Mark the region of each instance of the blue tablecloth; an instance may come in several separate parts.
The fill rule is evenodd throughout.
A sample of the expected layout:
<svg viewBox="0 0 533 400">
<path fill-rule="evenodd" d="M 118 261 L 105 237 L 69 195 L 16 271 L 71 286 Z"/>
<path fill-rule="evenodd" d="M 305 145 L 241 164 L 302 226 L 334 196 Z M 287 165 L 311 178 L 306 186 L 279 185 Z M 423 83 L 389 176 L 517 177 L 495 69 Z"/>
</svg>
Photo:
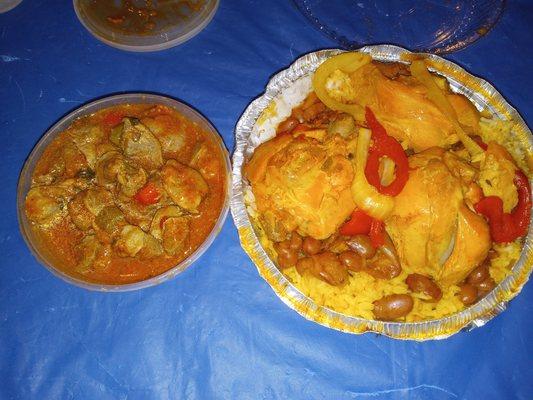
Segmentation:
<svg viewBox="0 0 533 400">
<path fill-rule="evenodd" d="M 289 0 L 223 0 L 213 22 L 195 38 L 181 46 L 163 52 L 144 54 L 123 52 L 97 42 L 79 23 L 69 1 L 24 0 L 19 7 L 0 16 L 0 135 L 4 151 L 0 158 L 0 199 L 3 209 L 0 225 L 0 399 L 390 399 L 500 399 L 533 397 L 533 343 L 532 316 L 533 286 L 530 282 L 504 312 L 482 328 L 444 340 L 421 343 L 399 341 L 372 334 L 357 336 L 337 332 L 305 320 L 278 299 L 241 248 L 231 217 L 214 244 L 196 264 L 173 280 L 153 288 L 121 294 L 93 293 L 67 284 L 53 276 L 33 259 L 19 232 L 16 214 L 16 184 L 23 162 L 40 136 L 58 119 L 77 106 L 101 96 L 124 91 L 149 91 L 170 95 L 195 106 L 216 125 L 228 148 L 232 150 L 234 125 L 247 104 L 263 90 L 270 76 L 307 52 L 336 45 L 310 26 Z M 533 121 L 532 72 L 533 7 L 531 1 L 509 1 L 502 19 L 486 37 L 449 58 L 493 83 L 527 121 Z"/>
</svg>

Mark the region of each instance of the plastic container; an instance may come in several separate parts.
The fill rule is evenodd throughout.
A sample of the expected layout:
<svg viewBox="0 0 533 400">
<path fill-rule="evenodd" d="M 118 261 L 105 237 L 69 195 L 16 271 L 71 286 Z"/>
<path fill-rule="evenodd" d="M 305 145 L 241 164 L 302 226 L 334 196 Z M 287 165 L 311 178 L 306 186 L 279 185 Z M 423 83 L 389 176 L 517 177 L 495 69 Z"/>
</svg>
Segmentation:
<svg viewBox="0 0 533 400">
<path fill-rule="evenodd" d="M 0 13 L 5 13 L 13 9 L 19 5 L 22 1 L 23 0 L 2 0 L 4 1 L 0 1 Z"/>
<path fill-rule="evenodd" d="M 88 0 L 73 0 L 74 9 L 79 20 L 89 32 L 99 40 L 113 47 L 128 51 L 145 52 L 163 50 L 178 45 L 192 38 L 205 28 L 213 18 L 219 5 L 219 0 L 204 0 L 190 1 L 191 4 L 197 4 L 198 10 L 187 6 L 187 2 L 162 2 L 161 7 L 167 7 L 169 11 L 165 14 L 158 15 L 153 17 L 147 17 L 148 24 L 152 27 L 149 31 L 141 32 L 128 31 L 120 28 L 109 22 L 108 17 L 114 17 L 110 15 L 106 15 L 101 12 L 95 11 L 95 2 Z M 107 3 L 103 1 L 104 6 L 111 7 L 124 2 L 110 1 Z M 131 3 L 138 6 L 137 10 L 142 10 L 143 1 L 132 1 Z M 158 8 L 156 0 L 154 9 Z"/>
<path fill-rule="evenodd" d="M 174 277 L 183 271 L 199 258 L 210 246 L 220 231 L 228 213 L 231 190 L 231 166 L 228 152 L 219 134 L 209 121 L 193 109 L 185 104 L 168 97 L 157 95 L 137 93 L 110 96 L 96 100 L 80 107 L 67 115 L 49 129 L 38 142 L 31 152 L 24 165 L 19 178 L 17 192 L 17 211 L 20 230 L 27 245 L 36 259 L 45 267 L 56 276 L 69 283 L 86 289 L 98 291 L 127 291 L 139 289 L 159 284 Z M 76 277 L 71 276 L 54 266 L 49 254 L 37 244 L 32 230 L 24 209 L 25 198 L 30 188 L 32 175 L 36 164 L 46 148 L 57 136 L 71 125 L 75 119 L 115 105 L 124 104 L 140 104 L 138 103 L 157 104 L 165 105 L 175 109 L 189 120 L 197 123 L 204 131 L 208 133 L 218 146 L 224 162 L 223 166 L 226 179 L 226 196 L 216 223 L 211 231 L 204 241 L 189 257 L 160 275 L 142 281 L 125 284 L 103 284 L 84 281 Z"/>
<path fill-rule="evenodd" d="M 293 0 L 298 8 L 310 23 L 345 49 L 355 49 L 368 44 L 392 43 L 412 50 L 436 53 L 449 53 L 465 47 L 487 34 L 500 18 L 505 6 L 505 0 L 449 0 L 445 1 L 423 0 L 389 0 L 385 1 L 363 0 L 339 0 L 335 1 L 321 0 Z"/>
</svg>

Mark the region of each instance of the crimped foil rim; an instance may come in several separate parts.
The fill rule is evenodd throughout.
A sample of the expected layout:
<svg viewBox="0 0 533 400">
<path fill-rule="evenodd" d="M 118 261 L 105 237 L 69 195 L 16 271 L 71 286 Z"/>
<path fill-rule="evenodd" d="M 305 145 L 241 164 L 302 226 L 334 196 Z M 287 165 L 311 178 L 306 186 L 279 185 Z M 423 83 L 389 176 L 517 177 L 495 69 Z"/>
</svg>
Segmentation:
<svg viewBox="0 0 533 400">
<path fill-rule="evenodd" d="M 509 274 L 491 293 L 474 305 L 457 313 L 439 319 L 416 322 L 384 322 L 346 315 L 317 304 L 311 299 L 303 294 L 281 273 L 262 247 L 252 225 L 246 207 L 243 195 L 243 179 L 241 171 L 246 156 L 251 153 L 248 149 L 248 139 L 258 118 L 276 96 L 298 79 L 311 73 L 326 59 L 344 51 L 337 49 L 327 49 L 307 54 L 299 58 L 286 69 L 273 76 L 267 85 L 264 93 L 249 104 L 236 125 L 235 138 L 235 150 L 233 156 L 233 194 L 230 202 L 231 212 L 238 230 L 242 246 L 252 259 L 260 274 L 270 285 L 281 300 L 304 317 L 327 327 L 354 334 L 372 332 L 398 339 L 416 340 L 441 339 L 448 337 L 463 329 L 468 330 L 481 326 L 506 309 L 508 302 L 518 294 L 529 278 L 533 264 L 533 218 L 530 219 L 529 230 L 520 257 Z M 490 83 L 467 72 L 457 65 L 436 55 L 424 54 L 429 60 L 430 69 L 434 70 L 447 78 L 453 90 L 463 94 L 476 104 L 487 108 L 498 117 L 512 118 L 515 123 L 513 132 L 519 139 L 528 153 L 533 149 L 533 139 L 530 130 L 519 114 Z M 402 55 L 415 54 L 403 48 L 391 45 L 364 46 L 359 51 L 369 53 L 374 59 L 384 61 L 401 61 Z"/>
</svg>

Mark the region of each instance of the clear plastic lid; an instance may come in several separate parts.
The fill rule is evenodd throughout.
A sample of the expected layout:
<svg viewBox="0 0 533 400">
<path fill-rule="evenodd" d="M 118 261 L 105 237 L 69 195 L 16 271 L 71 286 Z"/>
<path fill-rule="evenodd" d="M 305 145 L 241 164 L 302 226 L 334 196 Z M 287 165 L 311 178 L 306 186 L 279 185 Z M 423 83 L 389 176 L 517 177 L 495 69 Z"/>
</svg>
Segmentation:
<svg viewBox="0 0 533 400">
<path fill-rule="evenodd" d="M 74 8 L 81 23 L 99 40 L 109 45 L 123 50 L 143 52 L 163 50 L 185 42 L 197 34 L 207 26 L 215 14 L 219 4 L 219 0 L 108 0 L 104 1 L 92 0 L 73 0 Z"/>
<path fill-rule="evenodd" d="M 353 49 L 370 44 L 390 43 L 402 46 L 414 51 L 438 53 L 447 53 L 461 49 L 472 43 L 487 33 L 498 20 L 504 9 L 505 0 L 449 0 L 445 1 L 425 0 L 389 0 L 385 1 L 363 0 L 294 0 L 298 8 L 313 25 L 345 49 Z"/>
</svg>

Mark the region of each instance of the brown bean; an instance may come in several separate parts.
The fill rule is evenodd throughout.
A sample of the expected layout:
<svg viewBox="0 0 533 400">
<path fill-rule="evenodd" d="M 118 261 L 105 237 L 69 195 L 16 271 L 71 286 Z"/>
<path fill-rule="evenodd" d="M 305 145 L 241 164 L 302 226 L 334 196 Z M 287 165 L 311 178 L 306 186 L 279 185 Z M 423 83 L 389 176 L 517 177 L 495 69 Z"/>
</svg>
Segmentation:
<svg viewBox="0 0 533 400">
<path fill-rule="evenodd" d="M 429 296 L 438 301 L 442 298 L 442 291 L 438 285 L 430 278 L 424 275 L 415 273 L 408 276 L 405 281 L 411 291 L 416 292 L 421 292 Z"/>
<path fill-rule="evenodd" d="M 312 257 L 305 257 L 299 259 L 296 264 L 296 268 L 298 273 L 302 276 L 305 272 L 309 271 L 312 272 L 315 268 L 314 261 Z"/>
<path fill-rule="evenodd" d="M 358 271 L 362 271 L 364 268 L 364 259 L 360 255 L 353 251 L 348 250 L 340 253 L 339 258 L 340 262 L 345 265 L 348 270 L 357 272 Z"/>
<path fill-rule="evenodd" d="M 295 266 L 298 259 L 298 252 L 292 249 L 289 240 L 286 240 L 281 242 L 274 244 L 274 248 L 278 254 L 278 264 L 281 269 L 291 268 L 289 267 Z"/>
<path fill-rule="evenodd" d="M 460 286 L 460 291 L 458 295 L 461 302 L 465 305 L 470 305 L 476 302 L 478 297 L 478 290 L 475 286 L 468 284 L 462 284 L 464 285 Z"/>
<path fill-rule="evenodd" d="M 489 293 L 489 292 L 493 290 L 496 285 L 495 281 L 489 275 L 486 279 L 479 283 L 477 285 L 479 296 L 480 297 L 482 297 Z"/>
<path fill-rule="evenodd" d="M 297 233 L 295 232 L 293 232 L 291 237 L 289 245 L 292 250 L 298 251 L 301 249 L 303 240 L 301 236 Z"/>
<path fill-rule="evenodd" d="M 490 277 L 488 266 L 484 264 L 477 267 L 471 272 L 470 273 L 467 278 L 467 283 L 474 285 L 477 285 L 482 282 L 488 277 Z"/>
<path fill-rule="evenodd" d="M 365 271 L 372 276 L 378 279 L 384 279 L 388 280 L 400 275 L 402 270 L 401 265 L 391 258 L 386 254 L 382 252 L 380 247 L 375 257 L 368 261 Z"/>
<path fill-rule="evenodd" d="M 396 251 L 396 249 L 389 235 L 385 232 L 384 237 L 384 243 L 380 248 L 379 246 L 379 251 L 383 252 L 389 259 L 393 261 L 398 265 L 400 265 L 400 261 Z"/>
<path fill-rule="evenodd" d="M 359 234 L 361 235 L 353 235 L 347 243 L 350 248 L 355 251 L 363 257 L 369 259 L 373 257 L 376 253 L 376 249 L 372 245 L 369 237 L 366 235 Z"/>
<path fill-rule="evenodd" d="M 287 251 L 283 251 L 279 253 L 278 254 L 278 264 L 281 269 L 284 269 L 289 268 L 295 266 L 298 260 L 298 258 L 297 253 L 291 250 Z"/>
<path fill-rule="evenodd" d="M 318 267 L 318 277 L 330 284 L 336 286 L 343 284 L 348 277 L 348 273 L 345 266 L 341 263 L 336 255 L 337 254 L 328 251 L 321 253 L 312 256 L 315 262 L 315 266 Z"/>
<path fill-rule="evenodd" d="M 279 133 L 289 133 L 300 123 L 297 118 L 291 116 L 279 124 L 277 131 Z"/>
<path fill-rule="evenodd" d="M 322 246 L 321 242 L 318 240 L 314 238 L 310 237 L 306 237 L 303 241 L 303 250 L 306 254 L 311 255 L 317 254 L 321 250 Z"/>
<path fill-rule="evenodd" d="M 383 320 L 392 320 L 406 316 L 412 309 L 414 304 L 413 298 L 409 295 L 405 294 L 390 294 L 374 302 L 374 307 L 373 312 L 376 319 Z"/>
</svg>

